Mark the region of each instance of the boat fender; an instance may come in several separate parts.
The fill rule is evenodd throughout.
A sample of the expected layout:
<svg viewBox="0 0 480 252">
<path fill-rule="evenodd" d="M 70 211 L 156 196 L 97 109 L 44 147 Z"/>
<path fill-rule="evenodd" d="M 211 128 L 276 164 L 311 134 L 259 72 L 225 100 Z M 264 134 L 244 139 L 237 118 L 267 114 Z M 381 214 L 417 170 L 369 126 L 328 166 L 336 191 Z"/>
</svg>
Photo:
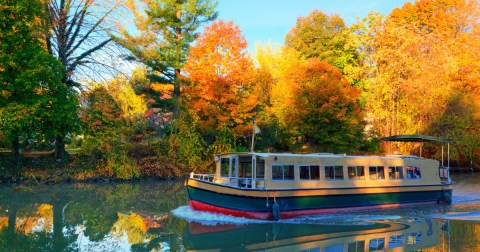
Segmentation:
<svg viewBox="0 0 480 252">
<path fill-rule="evenodd" d="M 444 201 L 448 204 L 451 204 L 452 203 L 452 199 L 451 194 L 446 191 L 443 192 L 443 197 Z"/>
<path fill-rule="evenodd" d="M 273 220 L 278 221 L 280 218 L 280 212 L 278 203 L 275 200 L 274 203 L 272 205 L 272 210 Z"/>
</svg>

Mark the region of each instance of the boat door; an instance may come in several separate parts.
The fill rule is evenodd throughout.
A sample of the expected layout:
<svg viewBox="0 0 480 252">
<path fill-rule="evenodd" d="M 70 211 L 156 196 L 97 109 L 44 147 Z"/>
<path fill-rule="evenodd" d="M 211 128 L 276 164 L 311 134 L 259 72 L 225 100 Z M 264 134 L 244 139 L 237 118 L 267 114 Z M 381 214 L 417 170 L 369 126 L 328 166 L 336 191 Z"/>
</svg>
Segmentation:
<svg viewBox="0 0 480 252">
<path fill-rule="evenodd" d="M 237 155 L 231 155 L 230 158 L 230 167 L 229 171 L 230 171 L 229 175 L 230 179 L 229 185 L 232 186 L 238 187 L 238 159 Z"/>
</svg>

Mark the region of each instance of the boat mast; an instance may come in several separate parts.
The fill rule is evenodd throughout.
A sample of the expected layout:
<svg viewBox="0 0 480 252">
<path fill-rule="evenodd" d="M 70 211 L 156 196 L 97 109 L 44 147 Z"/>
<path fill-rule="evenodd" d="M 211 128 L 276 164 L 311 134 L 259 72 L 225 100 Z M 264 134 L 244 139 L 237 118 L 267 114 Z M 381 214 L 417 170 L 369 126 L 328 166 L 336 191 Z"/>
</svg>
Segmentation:
<svg viewBox="0 0 480 252">
<path fill-rule="evenodd" d="M 252 135 L 251 150 L 249 151 L 254 152 L 254 144 L 256 132 L 257 134 L 259 131 L 258 127 L 256 125 L 256 118 L 253 119 Z"/>
</svg>

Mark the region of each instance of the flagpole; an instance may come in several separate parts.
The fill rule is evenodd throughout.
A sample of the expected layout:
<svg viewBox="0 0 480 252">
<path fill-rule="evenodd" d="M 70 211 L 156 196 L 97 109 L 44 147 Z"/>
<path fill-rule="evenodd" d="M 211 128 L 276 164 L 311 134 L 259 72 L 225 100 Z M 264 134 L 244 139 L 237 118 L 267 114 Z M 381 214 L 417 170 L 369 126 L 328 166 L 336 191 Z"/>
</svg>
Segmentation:
<svg viewBox="0 0 480 252">
<path fill-rule="evenodd" d="M 255 132 L 256 124 L 256 120 L 254 117 L 253 121 L 252 134 L 251 152 L 254 152 L 254 144 Z"/>
</svg>

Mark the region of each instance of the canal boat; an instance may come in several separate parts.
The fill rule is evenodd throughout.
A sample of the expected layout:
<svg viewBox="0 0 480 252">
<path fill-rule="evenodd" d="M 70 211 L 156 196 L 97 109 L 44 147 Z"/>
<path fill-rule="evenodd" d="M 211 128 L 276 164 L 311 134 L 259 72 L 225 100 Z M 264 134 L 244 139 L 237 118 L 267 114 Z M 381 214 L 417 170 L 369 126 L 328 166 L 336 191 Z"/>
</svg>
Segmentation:
<svg viewBox="0 0 480 252">
<path fill-rule="evenodd" d="M 239 152 L 214 156 L 216 169 L 214 174 L 191 174 L 185 182 L 186 192 L 191 207 L 196 210 L 256 219 L 276 220 L 311 214 L 331 213 L 369 209 L 378 209 L 436 203 L 452 203 L 452 182 L 449 175 L 449 166 L 440 165 L 439 161 L 412 155 L 360 156 L 340 154 L 324 153 L 306 154 Z"/>
</svg>

